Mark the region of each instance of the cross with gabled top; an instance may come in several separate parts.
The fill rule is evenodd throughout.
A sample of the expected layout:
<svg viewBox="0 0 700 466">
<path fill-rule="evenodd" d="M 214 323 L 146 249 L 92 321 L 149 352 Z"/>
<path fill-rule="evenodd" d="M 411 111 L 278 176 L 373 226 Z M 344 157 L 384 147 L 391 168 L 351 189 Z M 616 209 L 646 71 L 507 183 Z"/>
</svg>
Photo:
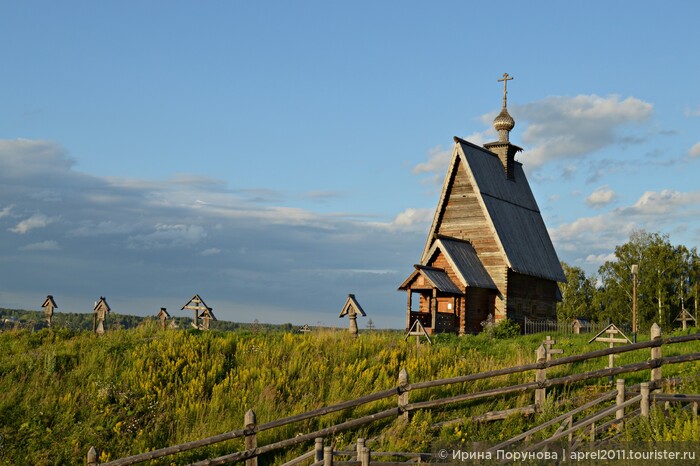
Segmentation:
<svg viewBox="0 0 700 466">
<path fill-rule="evenodd" d="M 515 79 L 513 77 L 509 76 L 509 74 L 508 73 L 504 73 L 502 78 L 497 80 L 499 81 L 497 82 L 502 82 L 504 83 L 503 104 L 503 108 L 506 108 L 507 96 L 507 81 Z"/>
</svg>

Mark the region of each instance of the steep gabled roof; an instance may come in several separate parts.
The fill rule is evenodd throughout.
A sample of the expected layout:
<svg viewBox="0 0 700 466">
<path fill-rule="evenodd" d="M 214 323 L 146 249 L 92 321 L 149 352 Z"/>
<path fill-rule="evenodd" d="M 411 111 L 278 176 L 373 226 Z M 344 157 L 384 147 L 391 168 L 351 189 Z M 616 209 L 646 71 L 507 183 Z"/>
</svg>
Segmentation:
<svg viewBox="0 0 700 466">
<path fill-rule="evenodd" d="M 53 309 L 58 308 L 58 307 L 52 295 L 48 295 L 43 304 L 42 305 L 43 308 L 48 308 L 46 307 Z"/>
<path fill-rule="evenodd" d="M 414 264 L 415 270 L 402 284 L 398 289 L 401 290 L 406 290 L 413 281 L 421 274 L 428 282 L 431 287 L 436 289 L 441 292 L 462 295 L 465 293 L 450 279 L 445 270 L 416 264 L 415 266 Z"/>
<path fill-rule="evenodd" d="M 444 254 L 448 262 L 461 281 L 464 287 L 471 287 L 492 289 L 497 290 L 497 287 L 479 259 L 472 245 L 467 241 L 457 239 L 444 236 L 438 235 L 429 252 L 427 257 L 432 258 L 438 249 Z"/>
<path fill-rule="evenodd" d="M 210 319 L 216 321 L 218 320 L 213 313 L 213 312 L 212 308 L 206 308 L 200 313 L 199 318 L 204 319 Z"/>
<path fill-rule="evenodd" d="M 209 310 L 210 312 L 212 308 L 208 307 L 197 293 L 181 308 L 181 310 L 190 309 L 188 310 L 204 311 Z"/>
<path fill-rule="evenodd" d="M 438 205 L 424 250 L 421 262 L 426 263 L 429 259 L 429 253 L 436 238 L 454 179 L 454 172 L 458 161 L 462 162 L 459 167 L 464 167 L 495 237 L 496 241 L 508 267 L 515 272 L 561 282 L 566 282 L 564 274 L 521 164 L 515 161 L 513 180 L 509 180 L 504 171 L 502 163 L 498 157 L 488 150 L 456 137 L 452 157 L 443 186 Z"/>
<path fill-rule="evenodd" d="M 361 307 L 354 294 L 349 294 L 347 299 L 340 313 L 339 317 L 343 318 L 342 317 L 349 314 L 351 315 L 355 314 L 359 314 L 366 317 L 366 314 L 362 307 Z"/>
<path fill-rule="evenodd" d="M 98 313 L 100 311 L 104 311 L 108 313 L 112 310 L 111 309 L 107 303 L 105 297 L 100 297 L 99 301 L 95 303 L 94 309 L 94 313 Z"/>
</svg>

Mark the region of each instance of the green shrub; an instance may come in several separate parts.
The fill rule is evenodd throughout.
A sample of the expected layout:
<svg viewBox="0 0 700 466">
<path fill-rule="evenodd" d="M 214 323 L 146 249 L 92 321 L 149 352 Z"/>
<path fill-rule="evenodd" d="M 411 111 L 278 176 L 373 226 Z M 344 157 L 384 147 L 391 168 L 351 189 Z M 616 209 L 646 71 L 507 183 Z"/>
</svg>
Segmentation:
<svg viewBox="0 0 700 466">
<path fill-rule="evenodd" d="M 483 329 L 483 333 L 490 338 L 505 339 L 519 336 L 521 333 L 520 325 L 507 318 L 496 323 L 495 323 L 490 319 L 482 323 Z"/>
</svg>

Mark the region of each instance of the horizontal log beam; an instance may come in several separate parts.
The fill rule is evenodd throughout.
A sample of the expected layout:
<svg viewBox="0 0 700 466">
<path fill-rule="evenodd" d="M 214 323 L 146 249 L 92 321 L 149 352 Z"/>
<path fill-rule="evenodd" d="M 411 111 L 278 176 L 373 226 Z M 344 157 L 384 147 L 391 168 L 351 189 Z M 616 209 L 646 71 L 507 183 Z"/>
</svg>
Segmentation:
<svg viewBox="0 0 700 466">
<path fill-rule="evenodd" d="M 489 449 L 488 451 L 493 453 L 521 440 L 522 440 L 531 435 L 552 425 L 556 424 L 565 420 L 598 404 L 611 400 L 617 396 L 617 391 L 615 390 L 599 397 L 583 405 L 533 428 L 508 440 L 501 443 Z"/>
<path fill-rule="evenodd" d="M 241 429 L 174 446 L 159 449 L 149 452 L 101 464 L 101 466 L 125 466 L 179 453 L 244 436 L 312 418 L 350 408 L 357 407 L 363 404 L 395 396 L 403 391 L 397 387 L 361 397 L 353 400 L 321 408 L 259 425 L 251 429 Z"/>
<path fill-rule="evenodd" d="M 371 423 L 383 419 L 391 417 L 396 417 L 401 414 L 400 409 L 396 407 L 375 414 L 369 415 L 306 434 L 253 449 L 234 453 L 216 458 L 193 463 L 189 466 L 207 466 L 220 465 L 252 458 L 276 450 L 288 447 L 308 441 L 313 440 L 318 437 L 323 437 Z"/>
<path fill-rule="evenodd" d="M 700 340 L 700 333 L 663 338 L 611 348 L 525 365 L 444 379 L 414 383 L 381 391 L 352 400 L 321 408 L 259 425 L 251 429 L 239 429 L 210 437 L 104 463 L 102 466 L 127 466 L 187 451 L 259 432 L 354 407 L 398 395 L 407 391 L 461 383 L 534 370 L 583 361 L 609 355 L 666 345 Z M 467 394 L 443 400 L 435 400 L 407 405 L 406 409 L 420 409 L 489 396 L 518 392 L 534 388 L 541 388 L 593 378 L 658 367 L 663 364 L 672 364 L 700 359 L 700 353 L 662 358 L 641 363 L 597 371 L 590 373 L 566 377 L 546 381 L 542 384 L 532 383 L 490 390 L 473 394 Z"/>
<path fill-rule="evenodd" d="M 413 403 L 404 406 L 404 411 L 411 411 L 421 409 L 433 408 L 435 407 L 492 396 L 521 392 L 536 388 L 540 385 L 536 381 L 527 383 L 511 386 L 486 390 L 479 392 L 462 394 L 453 397 L 426 401 Z"/>
<path fill-rule="evenodd" d="M 432 428 L 436 429 L 459 424 L 469 421 L 481 422 L 485 422 L 505 419 L 515 414 L 533 414 L 537 411 L 535 405 L 528 405 L 528 406 L 503 410 L 489 412 L 479 415 L 454 419 L 433 424 Z"/>
<path fill-rule="evenodd" d="M 618 354 L 648 348 L 657 347 L 667 344 L 673 344 L 700 340 L 700 333 L 678 336 L 652 340 L 645 342 L 635 343 L 617 347 L 603 349 L 578 355 L 569 356 L 538 363 L 534 363 L 473 374 L 437 380 L 420 382 L 410 384 L 405 387 L 406 390 L 414 390 L 479 380 L 517 373 L 540 369 L 544 369 L 561 365 L 593 359 L 613 354 Z"/>
<path fill-rule="evenodd" d="M 614 405 L 601 411 L 596 415 L 590 417 L 587 421 L 579 423 L 579 424 L 556 434 L 551 437 L 536 444 L 526 447 L 523 451 L 535 451 L 540 449 L 561 438 L 566 436 L 595 422 L 608 416 L 613 415 L 618 409 L 622 409 L 640 402 L 642 397 L 641 395 L 638 395 L 620 405 Z"/>
<path fill-rule="evenodd" d="M 672 402 L 700 402 L 700 394 L 651 394 L 650 397 L 653 401 Z"/>
</svg>

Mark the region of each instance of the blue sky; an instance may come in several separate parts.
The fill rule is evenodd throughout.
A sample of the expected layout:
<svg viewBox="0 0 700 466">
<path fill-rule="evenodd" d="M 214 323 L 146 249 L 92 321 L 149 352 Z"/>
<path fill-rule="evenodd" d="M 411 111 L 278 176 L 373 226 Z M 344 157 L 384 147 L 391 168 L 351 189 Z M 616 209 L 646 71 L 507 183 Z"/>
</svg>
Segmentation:
<svg viewBox="0 0 700 466">
<path fill-rule="evenodd" d="M 385 328 L 404 325 L 405 295 L 395 290 L 419 260 L 455 135 L 480 143 L 496 140 L 490 123 L 500 108 L 502 87 L 496 80 L 506 71 L 516 78 L 509 85 L 509 109 L 517 123 L 510 140 L 525 149 L 520 156 L 560 258 L 592 273 L 636 227 L 669 234 L 673 242 L 697 247 L 700 237 L 698 171 L 700 167 L 699 6 L 694 2 L 437 2 L 28 2 L 0 3 L 0 84 L 0 307 L 38 308 L 47 294 L 54 295 L 61 311 L 91 312 L 93 301 L 104 295 L 116 313 L 150 315 L 163 306 L 175 314 L 197 292 L 223 320 L 346 325 L 336 318 L 348 293 L 354 293 L 374 322 Z"/>
</svg>

